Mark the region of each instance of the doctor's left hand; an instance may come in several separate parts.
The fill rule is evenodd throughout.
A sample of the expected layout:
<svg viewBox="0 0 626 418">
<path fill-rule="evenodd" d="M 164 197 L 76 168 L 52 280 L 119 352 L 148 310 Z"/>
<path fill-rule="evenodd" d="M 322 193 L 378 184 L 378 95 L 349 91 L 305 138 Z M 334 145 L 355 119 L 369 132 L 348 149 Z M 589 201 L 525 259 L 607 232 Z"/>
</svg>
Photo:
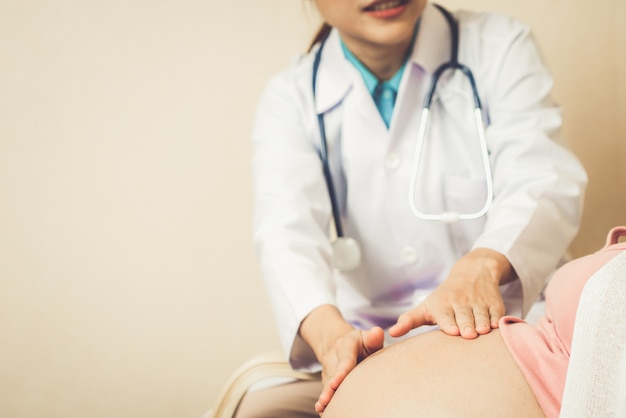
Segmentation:
<svg viewBox="0 0 626 418">
<path fill-rule="evenodd" d="M 374 327 L 369 330 L 362 330 L 356 329 L 344 319 L 336 307 L 329 305 L 322 305 L 313 310 L 303 321 L 299 330 L 299 334 L 311 347 L 322 366 L 322 391 L 315 405 L 315 410 L 320 414 L 324 411 L 339 386 L 348 374 L 360 361 L 382 348 L 384 341 L 384 331 L 379 327 Z"/>
<path fill-rule="evenodd" d="M 384 340 L 384 331 L 379 327 L 374 327 L 369 330 L 363 330 L 353 329 L 340 337 L 322 359 L 322 382 L 323 388 L 318 400 L 315 405 L 316 412 L 322 413 L 347 375 L 357 364 L 370 355 L 382 348 Z"/>
<path fill-rule="evenodd" d="M 437 325 L 447 334 L 472 339 L 479 335 L 489 333 L 492 328 L 497 328 L 500 319 L 505 313 L 504 303 L 498 286 L 511 280 L 515 277 L 513 268 L 504 255 L 489 249 L 479 248 L 472 251 L 460 259 L 453 267 L 448 277 L 421 303 L 413 309 L 400 315 L 395 325 L 390 328 L 389 333 L 392 337 L 401 337 L 413 329 L 423 325 Z"/>
</svg>

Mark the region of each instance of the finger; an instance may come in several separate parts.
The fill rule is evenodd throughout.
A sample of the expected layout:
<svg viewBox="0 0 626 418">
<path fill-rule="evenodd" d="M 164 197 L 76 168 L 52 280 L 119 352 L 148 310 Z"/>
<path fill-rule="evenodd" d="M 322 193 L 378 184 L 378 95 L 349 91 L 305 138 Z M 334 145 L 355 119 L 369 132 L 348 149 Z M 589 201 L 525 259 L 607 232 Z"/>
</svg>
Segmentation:
<svg viewBox="0 0 626 418">
<path fill-rule="evenodd" d="M 384 332 L 382 328 L 378 327 L 374 327 L 367 331 L 362 331 L 362 340 L 364 351 L 363 358 L 366 357 L 382 348 L 384 341 Z"/>
<path fill-rule="evenodd" d="M 343 371 L 337 371 L 331 378 L 324 386 L 316 404 L 316 412 L 322 413 L 331 400 L 340 384 L 348 373 L 343 374 Z"/>
<path fill-rule="evenodd" d="M 336 366 L 334 374 L 329 376 L 328 383 L 325 385 L 315 406 L 316 412 L 321 414 L 328 404 L 334 395 L 336 391 L 348 374 L 356 365 L 356 361 L 346 358 L 340 360 Z"/>
<path fill-rule="evenodd" d="M 337 365 L 333 376 L 329 376 L 328 385 L 334 392 L 339 386 L 343 381 L 348 374 L 356 365 L 356 361 L 347 358 L 340 361 Z"/>
<path fill-rule="evenodd" d="M 397 322 L 393 326 L 389 328 L 389 332 L 390 336 L 395 337 L 399 337 L 404 335 L 410 331 L 413 327 L 413 321 L 409 314 L 406 313 L 399 316 Z"/>
<path fill-rule="evenodd" d="M 473 313 L 475 328 L 476 332 L 480 335 L 488 334 L 491 330 L 491 324 L 489 311 L 486 307 L 484 308 L 474 308 Z"/>
<path fill-rule="evenodd" d="M 499 328 L 499 320 L 503 317 L 505 313 L 505 309 L 503 304 L 497 304 L 499 305 L 494 305 L 490 306 L 489 311 L 490 319 L 492 328 Z"/>
<path fill-rule="evenodd" d="M 325 408 L 321 403 L 321 402 L 318 398 L 318 400 L 315 404 L 315 411 L 319 414 L 321 415 Z"/>
<path fill-rule="evenodd" d="M 453 309 L 456 323 L 460 331 L 460 335 L 464 338 L 471 339 L 476 338 L 478 335 L 475 326 L 473 311 L 469 308 L 464 306 Z"/>
<path fill-rule="evenodd" d="M 456 336 L 460 335 L 460 329 L 455 318 L 455 312 L 450 308 L 446 308 L 441 310 L 435 315 L 437 324 L 441 329 L 445 333 L 452 336 Z"/>
<path fill-rule="evenodd" d="M 406 334 L 413 329 L 423 325 L 429 325 L 433 324 L 427 317 L 424 309 L 419 306 L 408 313 L 407 311 L 399 316 L 397 322 L 389 330 L 389 334 L 393 337 L 400 337 Z"/>
<path fill-rule="evenodd" d="M 318 400 L 315 405 L 315 409 L 317 413 L 321 414 L 329 403 L 333 396 L 335 391 L 330 388 L 331 387 L 326 387 L 322 392 Z"/>
</svg>

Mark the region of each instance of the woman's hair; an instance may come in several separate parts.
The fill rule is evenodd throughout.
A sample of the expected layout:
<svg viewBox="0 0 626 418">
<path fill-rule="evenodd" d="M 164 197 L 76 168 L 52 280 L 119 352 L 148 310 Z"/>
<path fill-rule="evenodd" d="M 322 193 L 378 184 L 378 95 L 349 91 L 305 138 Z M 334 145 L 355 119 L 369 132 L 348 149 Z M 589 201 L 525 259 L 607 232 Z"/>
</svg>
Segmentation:
<svg viewBox="0 0 626 418">
<path fill-rule="evenodd" d="M 310 45 L 309 44 L 308 52 L 310 52 L 314 46 L 318 43 L 323 42 L 327 38 L 331 31 L 332 27 L 328 24 L 324 22 L 314 37 Z"/>
</svg>

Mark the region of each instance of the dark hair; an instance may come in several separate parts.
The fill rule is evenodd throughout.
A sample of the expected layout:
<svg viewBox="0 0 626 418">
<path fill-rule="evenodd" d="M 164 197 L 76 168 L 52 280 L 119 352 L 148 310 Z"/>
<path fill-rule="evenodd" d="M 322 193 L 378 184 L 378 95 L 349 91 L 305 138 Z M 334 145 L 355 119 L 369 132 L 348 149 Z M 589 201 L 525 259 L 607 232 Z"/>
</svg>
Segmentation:
<svg viewBox="0 0 626 418">
<path fill-rule="evenodd" d="M 323 42 L 328 37 L 332 29 L 332 27 L 328 24 L 324 22 L 314 37 L 308 49 L 309 53 L 310 52 L 316 43 Z"/>
</svg>

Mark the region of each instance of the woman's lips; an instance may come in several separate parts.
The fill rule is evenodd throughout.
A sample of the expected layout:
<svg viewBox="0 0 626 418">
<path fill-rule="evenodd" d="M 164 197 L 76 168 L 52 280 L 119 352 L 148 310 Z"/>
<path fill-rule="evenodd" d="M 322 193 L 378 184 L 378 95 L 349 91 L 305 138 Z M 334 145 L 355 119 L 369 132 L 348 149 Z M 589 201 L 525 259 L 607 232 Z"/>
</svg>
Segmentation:
<svg viewBox="0 0 626 418">
<path fill-rule="evenodd" d="M 381 18 L 390 18 L 398 16 L 404 12 L 407 6 L 409 0 L 383 0 L 381 1 L 376 1 L 372 3 L 368 6 L 363 9 L 366 13 L 374 17 Z"/>
</svg>

